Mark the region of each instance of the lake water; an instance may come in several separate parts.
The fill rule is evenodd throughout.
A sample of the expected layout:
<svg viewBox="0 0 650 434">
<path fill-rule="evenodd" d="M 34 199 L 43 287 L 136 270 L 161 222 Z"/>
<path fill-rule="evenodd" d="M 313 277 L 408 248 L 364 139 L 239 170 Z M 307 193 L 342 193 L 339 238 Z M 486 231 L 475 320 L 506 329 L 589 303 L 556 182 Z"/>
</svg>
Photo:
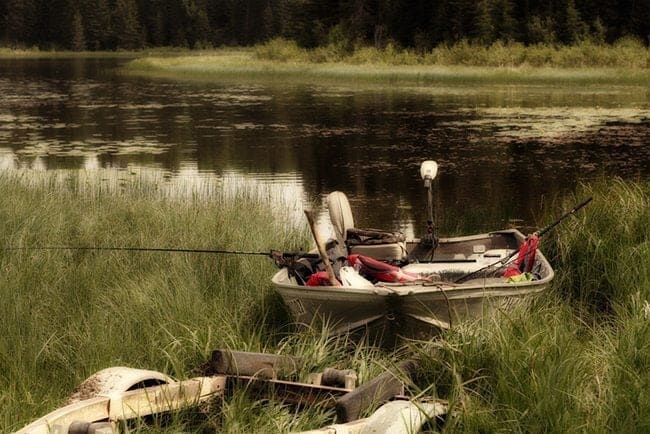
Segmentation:
<svg viewBox="0 0 650 434">
<path fill-rule="evenodd" d="M 0 169 L 69 170 L 111 168 L 130 173 L 154 173 L 163 182 L 228 181 L 229 186 L 263 184 L 281 196 L 318 207 L 326 194 L 337 189 L 347 193 L 360 227 L 401 228 L 411 234 L 420 235 L 426 216 L 426 195 L 419 176 L 419 162 L 432 158 L 440 164 L 434 195 L 438 218 L 507 207 L 509 216 L 522 219 L 524 224 L 538 224 L 539 205 L 587 180 L 605 175 L 647 179 L 650 174 L 650 90 L 644 86 L 621 85 L 551 86 L 457 85 L 404 89 L 268 82 L 187 83 L 128 77 L 115 72 L 122 60 L 108 59 L 0 59 Z M 486 220 L 484 229 L 499 229 L 507 222 Z"/>
</svg>

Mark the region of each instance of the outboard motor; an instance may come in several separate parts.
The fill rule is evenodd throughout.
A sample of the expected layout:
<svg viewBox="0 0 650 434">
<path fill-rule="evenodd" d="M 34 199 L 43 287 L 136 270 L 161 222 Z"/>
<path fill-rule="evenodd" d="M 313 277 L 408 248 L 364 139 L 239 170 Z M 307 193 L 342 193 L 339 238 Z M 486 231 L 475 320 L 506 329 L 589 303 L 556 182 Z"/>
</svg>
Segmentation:
<svg viewBox="0 0 650 434">
<path fill-rule="evenodd" d="M 424 186 L 428 191 L 428 216 L 426 232 L 424 236 L 422 237 L 421 242 L 425 247 L 432 249 L 432 256 L 434 251 L 438 244 L 438 239 L 435 233 L 435 227 L 433 215 L 432 183 L 438 172 L 438 166 L 436 162 L 432 160 L 426 160 L 421 164 L 420 171 L 421 176 L 424 182 Z"/>
</svg>

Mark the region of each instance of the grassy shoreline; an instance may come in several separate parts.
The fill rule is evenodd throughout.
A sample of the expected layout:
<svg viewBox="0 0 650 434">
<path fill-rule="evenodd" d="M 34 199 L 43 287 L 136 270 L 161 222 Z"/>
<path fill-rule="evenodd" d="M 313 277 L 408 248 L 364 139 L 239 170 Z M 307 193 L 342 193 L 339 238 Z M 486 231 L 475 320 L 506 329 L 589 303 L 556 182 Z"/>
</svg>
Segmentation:
<svg viewBox="0 0 650 434">
<path fill-rule="evenodd" d="M 650 85 L 650 49 L 632 40 L 625 40 L 613 45 L 598 45 L 587 42 L 565 47 L 495 43 L 490 46 L 474 45 L 464 42 L 449 46 L 440 46 L 427 53 L 396 49 L 390 45 L 384 49 L 361 46 L 349 52 L 333 45 L 306 50 L 287 40 L 273 40 L 264 44 L 248 48 L 224 48 L 208 50 L 192 50 L 168 47 L 131 51 L 101 52 L 44 51 L 34 49 L 19 50 L 0 48 L 0 59 L 76 58 L 115 58 L 134 59 L 121 69 L 123 74 L 177 80 L 211 81 L 248 79 L 298 83 L 337 82 L 399 86 L 431 86 L 439 84 L 565 84 L 569 85 L 608 84 Z"/>
<path fill-rule="evenodd" d="M 225 80 L 250 79 L 297 83 L 333 83 L 374 84 L 396 86 L 431 86 L 449 84 L 494 84 L 498 85 L 523 84 L 595 85 L 606 84 L 643 86 L 650 83 L 650 72 L 646 70 L 607 68 L 563 68 L 440 66 L 355 65 L 339 63 L 311 64 L 307 63 L 262 61 L 253 59 L 250 55 L 231 54 L 221 55 L 206 54 L 202 56 L 186 56 L 169 58 L 151 57 L 137 59 L 128 63 L 122 70 L 124 74 L 153 78 L 214 82 Z"/>
<path fill-rule="evenodd" d="M 86 58 L 90 59 L 97 58 L 136 58 L 146 56 L 158 56 L 162 57 L 183 55 L 200 54 L 208 51 L 192 50 L 184 48 L 165 47 L 136 50 L 96 51 L 49 50 L 43 50 L 36 48 L 23 48 L 19 49 L 3 47 L 0 47 L 0 59 L 56 59 L 77 58 L 82 59 Z"/>
<path fill-rule="evenodd" d="M 227 78 L 247 78 L 297 82 L 332 81 L 385 84 L 396 86 L 406 85 L 465 84 L 480 83 L 501 84 L 650 84 L 650 50 L 639 44 L 631 43 L 614 46 L 598 46 L 586 43 L 571 47 L 526 47 L 516 44 L 498 44 L 488 47 L 474 46 L 464 43 L 449 47 L 439 47 L 430 53 L 420 54 L 388 47 L 383 50 L 360 48 L 350 53 L 342 53 L 334 47 L 325 47 L 307 50 L 298 47 L 290 41 L 274 40 L 250 50 L 207 51 L 198 55 L 169 57 L 151 56 L 141 57 L 125 65 L 124 72 L 128 74 L 169 79 L 215 81 Z"/>
<path fill-rule="evenodd" d="M 183 379 L 217 347 L 298 355 L 306 361 L 305 372 L 329 366 L 356 369 L 363 383 L 406 354 L 417 354 L 424 363 L 423 378 L 411 386 L 412 392 L 449 399 L 455 412 L 444 432 L 545 431 L 631 432 L 650 428 L 650 213 L 650 182 L 602 181 L 581 188 L 577 193 L 553 205 L 550 216 L 591 194 L 596 199 L 581 213 L 558 227 L 542 246 L 556 268 L 557 277 L 550 291 L 533 306 L 453 328 L 442 340 L 412 343 L 392 353 L 328 338 L 320 329 L 296 334 L 268 280 L 275 267 L 265 258 L 90 252 L 0 251 L 0 286 L 2 322 L 0 344 L 0 432 L 12 431 L 59 406 L 75 385 L 98 369 L 119 365 L 158 370 Z M 270 202 L 251 190 L 232 198 L 210 188 L 205 196 L 183 199 L 162 193 L 152 182 L 114 172 L 96 174 L 98 178 L 114 178 L 116 189 L 106 189 L 71 171 L 65 178 L 45 173 L 35 181 L 27 171 L 0 173 L 0 215 L 5 229 L 0 234 L 3 246 L 46 244 L 187 246 L 262 251 L 272 247 L 304 247 L 309 239 L 306 228 L 287 229 L 280 209 L 269 219 Z M 315 408 L 299 414 L 280 404 L 254 402 L 238 393 L 211 414 L 173 417 L 169 429 L 142 427 L 137 432 L 219 431 L 234 432 L 272 432 L 307 429 L 331 423 L 333 413 Z"/>
<path fill-rule="evenodd" d="M 242 56 L 207 55 L 199 57 L 158 58 L 154 57 L 138 59 L 129 63 L 123 70 L 126 74 L 148 77 L 183 80 L 214 81 L 231 78 L 266 79 L 272 81 L 283 81 L 290 79 L 294 82 L 353 82 L 382 84 L 395 86 L 404 85 L 469 84 L 477 83 L 494 84 L 621 84 L 642 85 L 650 82 L 650 73 L 646 71 L 611 69 L 585 69 L 521 68 L 497 68 L 454 66 L 378 66 L 368 65 L 275 63 L 267 61 L 242 61 Z"/>
<path fill-rule="evenodd" d="M 464 41 L 451 45 L 440 45 L 429 51 L 418 51 L 407 49 L 399 49 L 390 44 L 384 48 L 367 47 L 361 46 L 350 50 L 334 44 L 310 49 L 300 48 L 293 40 L 275 39 L 254 47 L 255 57 L 259 59 L 311 63 L 327 63 L 405 65 L 498 67 L 518 68 L 528 66 L 532 67 L 567 68 L 616 68 L 647 69 L 650 65 L 650 49 L 635 39 L 623 39 L 611 45 L 583 41 L 573 45 L 561 46 L 547 44 L 527 45 L 513 42 L 505 43 L 498 41 L 490 45 L 476 44 Z"/>
</svg>

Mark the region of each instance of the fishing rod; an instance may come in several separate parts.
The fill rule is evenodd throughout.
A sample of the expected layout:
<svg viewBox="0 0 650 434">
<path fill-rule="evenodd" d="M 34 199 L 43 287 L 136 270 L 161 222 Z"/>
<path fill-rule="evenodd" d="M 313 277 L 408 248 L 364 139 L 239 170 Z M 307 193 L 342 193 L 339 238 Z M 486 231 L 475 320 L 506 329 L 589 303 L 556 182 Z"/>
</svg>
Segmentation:
<svg viewBox="0 0 650 434">
<path fill-rule="evenodd" d="M 566 218 L 572 215 L 592 201 L 593 197 L 589 197 L 550 224 L 528 236 L 526 240 L 532 237 L 541 237 L 555 227 Z M 472 278 L 478 274 L 486 270 L 501 264 L 500 268 L 508 264 L 519 252 L 518 248 L 512 252 L 507 256 L 478 270 L 472 272 L 462 276 L 454 281 L 454 283 L 461 283 Z"/>
<path fill-rule="evenodd" d="M 199 254 L 221 254 L 266 256 L 282 263 L 295 258 L 319 258 L 319 254 L 306 253 L 301 251 L 297 252 L 285 252 L 272 249 L 266 252 L 258 251 L 249 251 L 202 249 L 176 248 L 133 247 L 116 247 L 94 246 L 30 246 L 28 247 L 6 247 L 0 248 L 0 250 L 11 251 L 50 250 L 59 250 L 90 251 L 94 250 L 101 251 L 125 251 L 148 252 L 196 253 Z"/>
<path fill-rule="evenodd" d="M 588 197 L 588 198 L 563 215 L 558 219 L 554 222 L 539 230 L 533 233 L 539 237 L 540 237 L 552 229 L 556 226 L 563 220 L 571 215 L 572 215 L 592 201 L 593 197 Z"/>
</svg>

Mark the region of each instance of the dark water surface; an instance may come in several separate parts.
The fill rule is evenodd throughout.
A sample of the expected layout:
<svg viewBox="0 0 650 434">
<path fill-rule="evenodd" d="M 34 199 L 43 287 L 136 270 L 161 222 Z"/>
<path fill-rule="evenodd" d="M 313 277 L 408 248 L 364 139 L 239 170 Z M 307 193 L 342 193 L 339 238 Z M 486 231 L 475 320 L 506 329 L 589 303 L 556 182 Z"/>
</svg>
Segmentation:
<svg viewBox="0 0 650 434">
<path fill-rule="evenodd" d="M 184 83 L 129 77 L 114 72 L 123 60 L 105 59 L 0 59 L 0 167 L 45 170 L 114 168 L 131 172 L 142 170 L 160 172 L 163 179 L 240 179 L 245 183 L 262 183 L 303 203 L 319 203 L 325 194 L 339 189 L 349 196 L 359 224 L 366 227 L 399 227 L 419 235 L 426 201 L 418 171 L 421 160 L 435 159 L 441 166 L 435 196 L 439 216 L 452 216 L 504 207 L 508 215 L 535 224 L 541 203 L 575 187 L 578 182 L 605 175 L 644 180 L 650 175 L 650 91 L 644 86 L 583 85 L 571 86 L 478 85 L 400 89 L 262 82 Z M 487 219 L 485 229 L 498 228 L 506 223 Z"/>
</svg>

